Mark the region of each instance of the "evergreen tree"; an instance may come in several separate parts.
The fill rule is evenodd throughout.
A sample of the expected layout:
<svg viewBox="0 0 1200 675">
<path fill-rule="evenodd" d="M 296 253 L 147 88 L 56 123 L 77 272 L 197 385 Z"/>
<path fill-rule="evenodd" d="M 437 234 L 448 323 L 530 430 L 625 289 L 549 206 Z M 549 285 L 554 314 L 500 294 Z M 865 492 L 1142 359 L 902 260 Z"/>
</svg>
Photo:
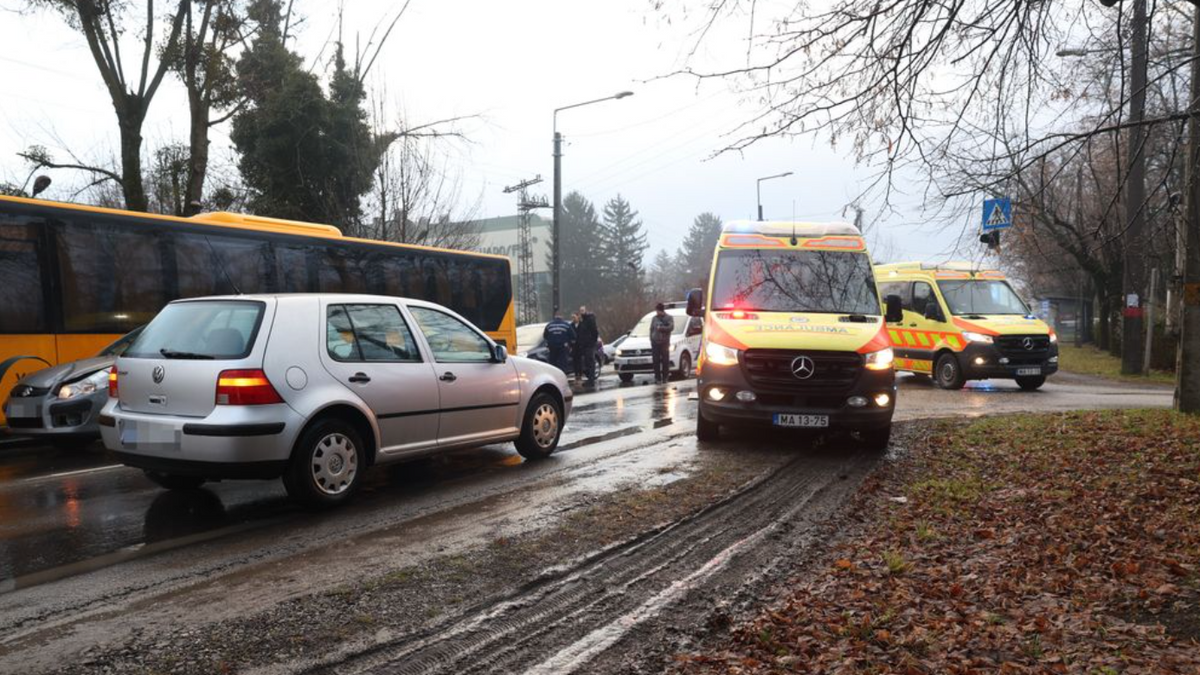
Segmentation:
<svg viewBox="0 0 1200 675">
<path fill-rule="evenodd" d="M 598 287 L 596 283 L 598 273 L 596 260 L 597 240 L 601 230 L 601 224 L 594 205 L 579 192 L 573 191 L 563 199 L 560 225 L 562 240 L 561 245 L 562 267 L 561 271 L 562 311 L 567 318 L 578 305 L 596 301 Z M 551 234 L 551 247 L 547 259 L 547 266 L 553 268 L 553 234 Z M 551 293 L 547 292 L 545 297 L 550 298 Z"/>
<path fill-rule="evenodd" d="M 706 287 L 715 248 L 721 232 L 722 222 L 719 217 L 709 212 L 705 212 L 696 217 L 688 232 L 677 255 L 679 266 L 679 282 L 685 286 L 683 290 Z"/>
<path fill-rule="evenodd" d="M 668 301 L 674 298 L 677 292 L 678 280 L 678 267 L 676 257 L 672 256 L 665 250 L 660 250 L 656 255 L 650 267 L 648 278 L 648 286 L 650 294 L 655 301 Z"/>
<path fill-rule="evenodd" d="M 328 98 L 315 76 L 305 70 L 301 57 L 288 49 L 284 42 L 282 9 L 279 0 L 255 0 L 248 10 L 249 18 L 261 28 L 253 43 L 237 64 L 238 79 L 248 104 L 234 117 L 231 137 L 241 156 L 238 166 L 251 193 L 250 207 L 254 212 L 274 217 L 324 222 L 347 228 L 355 227 L 360 216 L 359 197 L 370 188 L 375 168 L 393 136 L 376 136 L 371 132 L 362 104 L 366 96 L 359 73 L 347 68 L 341 45 L 337 47 Z"/>
<path fill-rule="evenodd" d="M 597 262 L 599 278 L 606 292 L 626 291 L 635 286 L 641 287 L 644 255 L 648 247 L 647 237 L 637 213 L 623 197 L 617 195 L 606 204 L 603 211 L 603 222 L 598 243 Z"/>
</svg>

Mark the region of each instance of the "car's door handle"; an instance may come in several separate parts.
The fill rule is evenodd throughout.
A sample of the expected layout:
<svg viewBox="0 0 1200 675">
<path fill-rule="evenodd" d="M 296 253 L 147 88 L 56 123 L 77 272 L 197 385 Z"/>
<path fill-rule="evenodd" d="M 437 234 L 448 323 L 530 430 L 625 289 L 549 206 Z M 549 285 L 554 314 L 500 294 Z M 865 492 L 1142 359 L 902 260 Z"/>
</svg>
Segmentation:
<svg viewBox="0 0 1200 675">
<path fill-rule="evenodd" d="M 448 382 L 454 382 L 457 378 L 455 374 L 451 372 L 447 371 L 438 379 Z"/>
<path fill-rule="evenodd" d="M 349 378 L 350 383 L 367 383 L 371 381 L 371 378 L 364 373 L 358 372 Z"/>
</svg>

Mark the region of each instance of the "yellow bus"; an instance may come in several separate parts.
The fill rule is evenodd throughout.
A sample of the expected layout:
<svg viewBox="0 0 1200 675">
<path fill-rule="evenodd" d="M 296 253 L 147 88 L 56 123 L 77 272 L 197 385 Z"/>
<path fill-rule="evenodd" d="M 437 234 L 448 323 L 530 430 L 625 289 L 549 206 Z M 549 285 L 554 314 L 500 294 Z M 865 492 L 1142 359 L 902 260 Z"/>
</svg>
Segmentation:
<svg viewBox="0 0 1200 675">
<path fill-rule="evenodd" d="M 16 361 L 0 379 L 0 400 L 5 399 L 19 377 L 46 366 L 91 356 L 123 334 L 149 321 L 166 303 L 179 298 L 238 293 L 323 292 L 369 293 L 417 298 L 442 304 L 463 315 L 500 343 L 515 349 L 515 318 L 509 258 L 499 256 L 344 237 L 336 227 L 231 213 L 210 213 L 184 218 L 0 196 L 0 364 L 21 356 L 33 358 Z"/>
</svg>

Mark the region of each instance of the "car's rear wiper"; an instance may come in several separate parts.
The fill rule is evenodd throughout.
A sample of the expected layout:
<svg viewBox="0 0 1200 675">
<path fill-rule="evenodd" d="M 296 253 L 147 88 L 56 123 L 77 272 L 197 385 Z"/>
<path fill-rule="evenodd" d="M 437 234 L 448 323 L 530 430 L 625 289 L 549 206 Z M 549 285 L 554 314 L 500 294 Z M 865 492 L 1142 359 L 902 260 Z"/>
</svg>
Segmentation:
<svg viewBox="0 0 1200 675">
<path fill-rule="evenodd" d="M 161 355 L 165 358 L 170 359 L 210 360 L 216 358 L 212 355 L 181 351 L 176 351 L 164 348 L 159 350 Z"/>
</svg>

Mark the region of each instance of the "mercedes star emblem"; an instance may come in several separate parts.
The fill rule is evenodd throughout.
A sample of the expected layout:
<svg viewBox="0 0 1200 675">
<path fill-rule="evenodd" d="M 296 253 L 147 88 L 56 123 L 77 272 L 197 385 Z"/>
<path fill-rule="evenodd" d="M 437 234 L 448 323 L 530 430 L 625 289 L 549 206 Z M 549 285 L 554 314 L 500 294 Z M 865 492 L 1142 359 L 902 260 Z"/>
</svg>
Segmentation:
<svg viewBox="0 0 1200 675">
<path fill-rule="evenodd" d="M 160 365 L 154 367 L 152 374 L 152 378 L 155 384 L 160 384 L 164 380 L 165 376 L 165 368 Z"/>
<path fill-rule="evenodd" d="M 1029 337 L 1025 337 L 1022 341 L 1022 345 L 1025 350 L 1032 350 L 1034 346 L 1033 340 Z"/>
<path fill-rule="evenodd" d="M 811 358 L 804 356 L 797 356 L 791 363 L 791 371 L 794 377 L 802 380 L 810 378 L 815 373 L 815 365 Z"/>
</svg>

